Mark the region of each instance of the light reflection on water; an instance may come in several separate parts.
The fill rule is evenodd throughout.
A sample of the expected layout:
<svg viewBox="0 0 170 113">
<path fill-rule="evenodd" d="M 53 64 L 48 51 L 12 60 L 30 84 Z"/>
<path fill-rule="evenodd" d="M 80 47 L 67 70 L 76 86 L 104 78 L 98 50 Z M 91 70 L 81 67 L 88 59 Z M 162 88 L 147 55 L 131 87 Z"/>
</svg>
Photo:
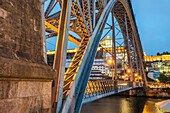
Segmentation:
<svg viewBox="0 0 170 113">
<path fill-rule="evenodd" d="M 155 107 L 155 103 L 158 102 L 162 101 L 163 99 L 150 98 L 142 97 L 135 97 L 117 96 L 111 96 L 109 97 L 104 98 L 93 102 L 85 104 L 83 104 L 82 108 L 81 113 L 163 113 Z"/>
</svg>

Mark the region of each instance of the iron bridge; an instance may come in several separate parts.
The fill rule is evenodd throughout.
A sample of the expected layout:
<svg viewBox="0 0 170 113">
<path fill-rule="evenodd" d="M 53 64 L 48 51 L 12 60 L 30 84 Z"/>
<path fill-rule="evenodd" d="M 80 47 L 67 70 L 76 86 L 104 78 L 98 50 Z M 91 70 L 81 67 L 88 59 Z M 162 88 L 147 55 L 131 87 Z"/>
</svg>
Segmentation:
<svg viewBox="0 0 170 113">
<path fill-rule="evenodd" d="M 146 88 L 147 84 L 144 67 L 144 59 L 142 47 L 136 24 L 132 7 L 130 0 L 42 0 L 42 7 L 44 26 L 44 37 L 47 39 L 57 37 L 57 39 L 53 67 L 53 69 L 57 70 L 57 79 L 53 81 L 52 94 L 52 113 L 70 113 L 72 112 L 79 113 L 82 105 L 82 103 L 86 103 L 106 96 L 125 91 L 133 89 L 142 87 Z M 98 46 L 102 47 L 100 41 L 105 38 L 108 33 L 111 33 L 112 43 L 111 51 L 105 50 L 104 51 L 109 53 L 113 61 L 111 66 L 112 70 L 112 79 L 97 79 L 89 80 L 91 69 L 94 61 Z M 123 62 L 122 58 L 123 65 L 126 69 L 130 69 L 129 74 L 129 81 L 122 81 L 118 79 L 117 58 L 118 50 L 119 46 L 125 48 L 122 52 L 124 60 L 127 55 L 127 62 Z M 66 72 L 65 71 L 65 67 L 67 50 L 67 46 L 69 41 L 75 43 L 78 47 Z M 137 79 L 134 78 L 137 76 Z M 104 30 L 108 30 L 107 32 Z"/>
</svg>

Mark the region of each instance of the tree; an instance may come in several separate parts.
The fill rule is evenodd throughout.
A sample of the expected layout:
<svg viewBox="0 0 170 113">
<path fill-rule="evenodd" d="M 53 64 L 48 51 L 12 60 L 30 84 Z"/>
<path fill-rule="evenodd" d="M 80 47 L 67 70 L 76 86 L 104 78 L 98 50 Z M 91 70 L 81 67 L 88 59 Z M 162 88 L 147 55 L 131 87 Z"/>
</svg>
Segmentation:
<svg viewBox="0 0 170 113">
<path fill-rule="evenodd" d="M 164 73 L 160 74 L 160 76 L 158 78 L 158 80 L 162 83 L 168 83 L 168 79 L 170 79 L 164 74 L 166 73 Z"/>
<path fill-rule="evenodd" d="M 161 54 L 158 52 L 157 55 L 158 56 Z"/>
<path fill-rule="evenodd" d="M 167 51 L 164 53 L 169 54 L 169 52 Z"/>
<path fill-rule="evenodd" d="M 170 54 L 167 50 L 166 52 L 163 52 L 162 55 L 166 55 Z"/>
<path fill-rule="evenodd" d="M 170 72 L 168 72 L 166 76 L 167 78 L 167 83 L 170 84 Z"/>
</svg>

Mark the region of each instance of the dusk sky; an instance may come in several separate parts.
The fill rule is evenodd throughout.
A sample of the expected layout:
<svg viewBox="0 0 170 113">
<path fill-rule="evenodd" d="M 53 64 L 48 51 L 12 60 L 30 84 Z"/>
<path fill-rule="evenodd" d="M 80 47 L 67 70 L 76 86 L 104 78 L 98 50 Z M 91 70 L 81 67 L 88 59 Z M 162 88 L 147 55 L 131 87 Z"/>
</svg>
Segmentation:
<svg viewBox="0 0 170 113">
<path fill-rule="evenodd" d="M 156 55 L 157 51 L 161 53 L 166 51 L 170 52 L 170 0 L 130 0 L 132 1 L 132 5 L 136 21 L 138 28 L 139 33 L 143 49 L 147 56 L 154 55 Z M 47 40 L 47 50 L 53 50 L 55 49 L 56 37 Z M 74 46 L 76 45 L 71 42 L 69 42 L 68 48 L 71 48 L 76 47 Z"/>
<path fill-rule="evenodd" d="M 137 25 L 143 48 L 143 49 L 146 53 L 146 55 L 156 55 L 157 52 L 162 52 L 166 51 L 170 52 L 170 0 L 131 0 L 132 2 L 134 13 Z"/>
</svg>

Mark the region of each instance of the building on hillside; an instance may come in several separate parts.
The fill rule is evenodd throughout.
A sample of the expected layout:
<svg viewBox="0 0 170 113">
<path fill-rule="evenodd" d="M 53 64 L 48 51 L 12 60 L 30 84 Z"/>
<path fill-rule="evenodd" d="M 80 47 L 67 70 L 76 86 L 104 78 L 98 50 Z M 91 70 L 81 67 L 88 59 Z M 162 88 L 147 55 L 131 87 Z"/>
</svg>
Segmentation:
<svg viewBox="0 0 170 113">
<path fill-rule="evenodd" d="M 146 62 L 152 62 L 165 61 L 170 61 L 170 55 L 160 55 L 158 56 L 144 56 Z"/>
<path fill-rule="evenodd" d="M 146 70 L 148 73 L 148 77 L 152 79 L 153 79 L 153 77 L 154 77 L 154 79 L 154 80 L 158 78 L 160 74 L 165 72 L 166 73 L 170 73 L 170 55 L 161 55 L 157 56 L 144 56 L 146 64 Z M 151 76 L 152 76 L 153 76 L 152 78 Z"/>
<path fill-rule="evenodd" d="M 97 50 L 96 56 L 94 61 L 93 64 L 90 77 L 90 80 L 95 79 L 111 79 L 112 75 L 110 71 L 107 69 L 109 69 L 107 65 L 105 64 L 107 63 L 103 57 L 104 57 L 103 54 L 103 48 L 99 47 Z M 67 69 L 69 66 L 71 62 L 73 57 L 74 57 L 74 55 L 77 50 L 77 48 L 73 49 L 68 49 L 67 51 L 66 64 L 65 68 Z M 54 58 L 55 51 L 47 51 L 47 55 L 48 65 L 51 65 L 52 67 Z"/>
</svg>

